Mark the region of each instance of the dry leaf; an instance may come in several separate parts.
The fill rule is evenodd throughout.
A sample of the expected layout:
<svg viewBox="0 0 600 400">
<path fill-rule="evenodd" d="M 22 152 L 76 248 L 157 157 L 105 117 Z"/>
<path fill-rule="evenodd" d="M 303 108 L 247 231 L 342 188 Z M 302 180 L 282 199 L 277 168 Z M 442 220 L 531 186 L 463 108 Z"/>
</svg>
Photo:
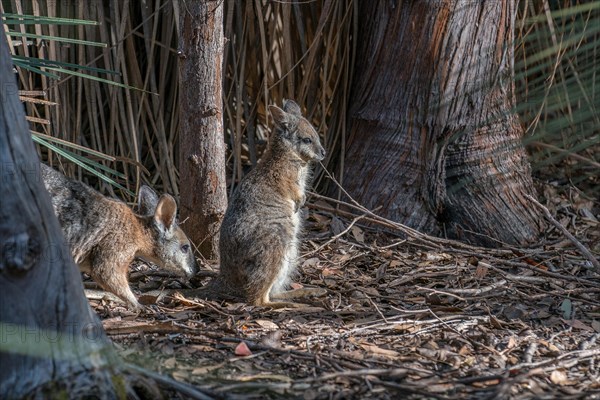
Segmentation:
<svg viewBox="0 0 600 400">
<path fill-rule="evenodd" d="M 262 328 L 275 330 L 280 328 L 279 327 L 279 326 L 273 322 L 269 320 L 256 320 L 255 323 L 262 327 Z"/>
<path fill-rule="evenodd" d="M 308 259 L 303 262 L 302 267 L 315 266 L 317 266 L 319 263 L 320 259 L 318 257 L 314 257 Z"/>
<path fill-rule="evenodd" d="M 339 275 L 341 274 L 341 270 L 332 268 L 327 268 L 327 267 L 322 270 L 322 274 L 324 277 L 329 276 L 335 275 Z"/>
<path fill-rule="evenodd" d="M 278 330 L 273 331 L 269 332 L 261 338 L 261 343 L 263 346 L 275 348 L 281 348 L 283 347 L 281 341 L 281 339 L 283 335 L 282 331 Z"/>
<path fill-rule="evenodd" d="M 460 355 L 468 355 L 472 354 L 472 352 L 469 346 L 465 345 L 463 345 L 460 349 L 458 353 Z"/>
<path fill-rule="evenodd" d="M 563 385 L 567 383 L 567 377 L 564 371 L 560 370 L 555 370 L 550 374 L 550 379 L 554 384 Z"/>
<path fill-rule="evenodd" d="M 315 220 L 318 225 L 324 227 L 329 225 L 331 221 L 331 218 L 325 216 L 317 213 L 311 213 L 310 216 L 313 220 Z"/>
<path fill-rule="evenodd" d="M 226 363 L 219 363 L 219 364 L 204 366 L 195 368 L 191 371 L 192 375 L 199 375 L 201 376 L 206 374 L 216 369 L 218 369 L 222 367 Z"/>
<path fill-rule="evenodd" d="M 345 253 L 334 255 L 332 262 L 335 264 L 342 264 L 351 259 L 352 257 L 352 255 L 344 252 Z"/>
<path fill-rule="evenodd" d="M 444 253 L 439 253 L 429 252 L 425 254 L 425 260 L 429 261 L 440 262 L 438 261 L 449 260 L 453 258 L 448 254 Z"/>
<path fill-rule="evenodd" d="M 393 328 L 394 330 L 403 331 L 411 333 L 413 333 L 417 332 L 421 330 L 420 326 L 416 325 L 413 323 L 408 322 L 406 323 L 402 323 L 394 324 Z"/>
<path fill-rule="evenodd" d="M 477 359 L 473 356 L 469 355 L 469 356 L 464 357 L 462 364 L 470 367 L 474 365 L 477 361 Z"/>
<path fill-rule="evenodd" d="M 384 349 L 375 345 L 371 345 L 362 343 L 358 344 L 365 350 L 374 354 L 381 355 L 387 357 L 394 358 L 399 357 L 400 354 L 394 350 Z"/>
<path fill-rule="evenodd" d="M 383 263 L 377 268 L 376 273 L 376 280 L 382 279 L 385 275 L 387 270 L 387 264 L 385 263 Z"/>
<path fill-rule="evenodd" d="M 236 356 L 249 356 L 253 354 L 245 342 L 241 341 L 236 347 L 234 352 Z"/>
<path fill-rule="evenodd" d="M 479 263 L 479 264 L 476 268 L 475 273 L 475 277 L 479 279 L 481 279 L 485 278 L 489 270 L 488 266 L 484 263 Z"/>
<path fill-rule="evenodd" d="M 289 382 L 293 380 L 289 377 L 285 375 L 277 374 L 273 374 L 263 373 L 265 374 L 260 374 L 238 377 L 237 379 L 242 382 L 249 382 L 257 380 L 266 380 L 264 379 L 275 380 L 285 382 Z"/>
<path fill-rule="evenodd" d="M 560 354 L 560 351 L 558 347 L 557 347 L 553 344 L 544 340 L 539 340 L 539 343 L 546 347 L 549 351 L 556 354 L 556 355 Z"/>
<path fill-rule="evenodd" d="M 361 228 L 357 227 L 358 226 L 353 226 L 351 229 L 352 234 L 356 240 L 360 243 L 364 243 L 364 233 Z"/>
<path fill-rule="evenodd" d="M 176 380 L 181 382 L 185 382 L 189 381 L 189 374 L 187 371 L 183 370 L 177 370 L 172 373 L 172 377 Z"/>
<path fill-rule="evenodd" d="M 334 235 L 337 235 L 341 233 L 346 229 L 343 222 L 338 218 L 337 217 L 333 217 L 330 225 L 332 231 Z"/>
<path fill-rule="evenodd" d="M 492 315 L 491 317 L 490 315 L 490 323 L 494 328 L 498 328 L 499 329 L 503 328 L 503 326 L 502 322 Z"/>
<path fill-rule="evenodd" d="M 426 357 L 430 359 L 431 360 L 437 360 L 439 352 L 439 350 L 429 349 L 425 347 L 421 347 L 420 349 L 417 349 L 417 352 L 424 357 Z"/>
<path fill-rule="evenodd" d="M 316 207 L 317 206 L 318 206 L 322 208 L 333 208 L 333 206 L 328 202 L 324 200 L 318 200 L 314 203 Z M 319 215 L 317 214 L 315 213 L 315 215 Z"/>
<path fill-rule="evenodd" d="M 176 358 L 174 357 L 170 357 L 172 358 L 169 358 L 163 362 L 163 366 L 166 368 L 174 368 L 176 364 Z"/>
<path fill-rule="evenodd" d="M 379 297 L 380 295 L 379 291 L 374 287 L 361 287 L 360 290 L 361 291 L 372 297 Z"/>
<path fill-rule="evenodd" d="M 590 326 L 586 324 L 579 320 L 563 320 L 565 323 L 573 327 L 573 328 L 587 331 L 592 332 L 595 330 Z"/>
<path fill-rule="evenodd" d="M 477 382 L 473 382 L 471 385 L 475 387 L 482 388 L 484 388 L 490 386 L 495 386 L 499 384 L 501 380 L 497 379 L 491 379 L 489 380 L 481 381 Z"/>
<path fill-rule="evenodd" d="M 572 303 L 570 299 L 566 299 L 561 303 L 560 310 L 562 311 L 562 315 L 564 319 L 570 319 L 572 314 Z"/>
<path fill-rule="evenodd" d="M 590 223 L 591 222 L 597 223 L 599 222 L 591 211 L 587 208 L 583 208 L 579 210 L 580 214 L 582 215 L 584 219 L 588 219 Z"/>
<path fill-rule="evenodd" d="M 188 345 L 188 347 L 191 351 L 204 352 L 212 352 L 217 351 L 213 346 L 203 345 Z"/>
<path fill-rule="evenodd" d="M 432 393 L 441 393 L 446 392 L 452 389 L 453 388 L 453 384 L 439 383 L 441 384 L 437 384 L 429 385 L 427 386 L 427 390 Z"/>
</svg>

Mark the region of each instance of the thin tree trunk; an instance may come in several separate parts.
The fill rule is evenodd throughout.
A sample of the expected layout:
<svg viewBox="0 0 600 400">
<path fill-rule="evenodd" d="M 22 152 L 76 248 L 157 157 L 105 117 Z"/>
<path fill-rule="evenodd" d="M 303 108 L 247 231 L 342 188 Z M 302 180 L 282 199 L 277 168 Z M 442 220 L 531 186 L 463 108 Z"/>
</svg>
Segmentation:
<svg viewBox="0 0 600 400">
<path fill-rule="evenodd" d="M 17 88 L 5 36 L 3 31 L 0 35 L 0 85 L 1 95 L 0 118 L 0 360 L 0 398 L 20 398 L 27 395 L 42 398 L 62 397 L 79 398 L 92 393 L 99 398 L 115 398 L 125 387 L 117 376 L 118 363 L 100 322 L 90 308 L 84 293 L 80 273 L 73 261 L 40 176 L 39 161 L 26 123 L 22 105 L 18 99 Z"/>
<path fill-rule="evenodd" d="M 344 174 L 344 184 L 356 199 L 371 209 L 380 206 L 386 216 L 428 233 L 438 234 L 486 245 L 497 245 L 499 241 L 520 245 L 536 240 L 542 227 L 541 219 L 535 209 L 529 205 L 525 195 L 534 195 L 530 169 L 521 141 L 522 130 L 512 110 L 514 104 L 512 74 L 513 49 L 514 1 L 421 1 L 404 1 L 360 2 L 356 65 L 350 104 L 350 130 Z"/>
<path fill-rule="evenodd" d="M 218 231 L 227 206 L 225 171 L 225 148 L 222 117 L 222 62 L 224 42 L 223 31 L 223 1 L 187 1 L 183 0 L 179 2 L 180 24 L 180 65 L 179 69 L 180 117 L 179 151 L 180 159 L 180 189 L 182 218 L 186 232 L 190 238 L 199 248 L 204 257 L 214 260 L 218 255 Z"/>
</svg>

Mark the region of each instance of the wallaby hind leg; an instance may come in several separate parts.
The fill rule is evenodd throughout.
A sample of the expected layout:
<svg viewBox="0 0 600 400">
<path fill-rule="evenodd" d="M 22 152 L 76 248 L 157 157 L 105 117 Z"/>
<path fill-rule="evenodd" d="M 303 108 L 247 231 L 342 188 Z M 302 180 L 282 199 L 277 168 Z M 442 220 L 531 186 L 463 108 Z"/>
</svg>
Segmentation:
<svg viewBox="0 0 600 400">
<path fill-rule="evenodd" d="M 299 298 L 318 297 L 322 297 L 327 294 L 327 290 L 323 288 L 302 288 L 278 293 L 271 294 L 271 299 L 276 300 L 287 300 Z"/>
<path fill-rule="evenodd" d="M 268 306 L 276 308 L 293 307 L 292 303 L 279 303 L 276 305 L 270 300 L 269 293 L 274 282 L 264 281 L 255 282 L 247 288 L 247 301 L 251 304 L 257 306 Z"/>
<path fill-rule="evenodd" d="M 273 285 L 273 280 L 269 285 L 268 281 L 263 281 L 262 284 L 259 281 L 257 285 L 252 285 L 249 291 L 248 296 L 248 302 L 253 305 L 257 306 L 261 306 L 270 307 L 275 309 L 288 308 L 301 308 L 310 307 L 309 305 L 300 303 L 288 302 L 275 302 L 271 301 L 270 296 L 270 292 Z"/>
<path fill-rule="evenodd" d="M 127 277 L 127 267 L 123 269 L 121 265 L 114 268 L 105 268 L 94 266 L 91 274 L 92 278 L 102 286 L 106 290 L 113 293 L 128 304 L 130 306 L 135 309 L 141 309 L 142 307 L 133 293 L 130 288 Z"/>
<path fill-rule="evenodd" d="M 280 246 L 273 246 L 267 257 L 254 261 L 258 264 L 251 264 L 252 270 L 259 273 L 249 276 L 245 290 L 248 303 L 257 306 L 263 306 L 277 309 L 284 308 L 310 308 L 310 305 L 291 302 L 275 302 L 271 301 L 270 294 L 281 270 L 282 266 L 281 264 L 286 252 L 285 246 L 282 242 Z"/>
</svg>

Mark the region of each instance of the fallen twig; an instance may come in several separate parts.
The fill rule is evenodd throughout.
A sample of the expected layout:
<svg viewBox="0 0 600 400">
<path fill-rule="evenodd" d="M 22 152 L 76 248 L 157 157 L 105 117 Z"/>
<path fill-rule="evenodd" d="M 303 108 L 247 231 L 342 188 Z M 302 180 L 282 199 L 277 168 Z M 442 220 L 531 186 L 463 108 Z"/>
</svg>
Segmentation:
<svg viewBox="0 0 600 400">
<path fill-rule="evenodd" d="M 303 257 L 306 257 L 316 253 L 320 251 L 330 244 L 334 242 L 341 237 L 348 233 L 357 222 L 366 216 L 367 215 L 360 215 L 362 216 L 355 217 L 348 226 L 348 227 L 341 232 L 334 236 L 326 242 L 317 248 L 307 253 L 303 254 Z"/>
<path fill-rule="evenodd" d="M 600 263 L 596 257 L 578 240 L 564 227 L 553 217 L 548 209 L 534 198 L 529 195 L 525 195 L 530 201 L 544 212 L 546 218 L 569 239 L 592 264 L 596 270 L 596 272 L 600 272 Z"/>
<path fill-rule="evenodd" d="M 187 396 L 192 399 L 205 400 L 212 400 L 225 398 L 221 395 L 209 394 L 204 393 L 205 389 L 200 389 L 184 383 L 180 382 L 168 377 L 145 369 L 133 364 L 126 364 L 126 368 L 148 377 L 159 383 L 172 388 L 174 390 Z"/>
</svg>

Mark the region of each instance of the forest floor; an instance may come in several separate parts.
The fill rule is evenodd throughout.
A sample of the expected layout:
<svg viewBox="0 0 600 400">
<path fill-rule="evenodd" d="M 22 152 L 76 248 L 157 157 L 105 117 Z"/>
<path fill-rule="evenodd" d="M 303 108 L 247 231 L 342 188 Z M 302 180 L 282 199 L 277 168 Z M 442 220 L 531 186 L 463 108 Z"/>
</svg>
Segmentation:
<svg viewBox="0 0 600 400">
<path fill-rule="evenodd" d="M 520 399 L 535 398 L 600 399 L 600 273 L 593 272 L 592 263 L 559 229 L 550 224 L 543 248 L 493 250 L 477 248 L 415 234 L 385 220 L 363 214 L 354 207 L 357 218 L 331 211 L 337 204 L 314 198 L 309 208 L 298 286 L 327 288 L 327 296 L 307 301 L 306 309 L 271 310 L 239 303 L 219 303 L 174 295 L 136 316 L 117 302 L 91 300 L 120 354 L 130 363 L 167 376 L 172 381 L 161 384 L 174 398 L 262 398 L 339 399 L 343 398 Z M 597 257 L 600 251 L 599 205 L 567 191 L 546 187 L 542 198 L 552 215 Z M 132 274 L 132 286 L 138 293 L 162 287 L 178 287 L 178 282 L 152 273 L 144 266 Z M 207 281 L 210 271 L 193 283 L 198 285 Z M 177 381 L 190 386 L 178 387 Z"/>
</svg>

